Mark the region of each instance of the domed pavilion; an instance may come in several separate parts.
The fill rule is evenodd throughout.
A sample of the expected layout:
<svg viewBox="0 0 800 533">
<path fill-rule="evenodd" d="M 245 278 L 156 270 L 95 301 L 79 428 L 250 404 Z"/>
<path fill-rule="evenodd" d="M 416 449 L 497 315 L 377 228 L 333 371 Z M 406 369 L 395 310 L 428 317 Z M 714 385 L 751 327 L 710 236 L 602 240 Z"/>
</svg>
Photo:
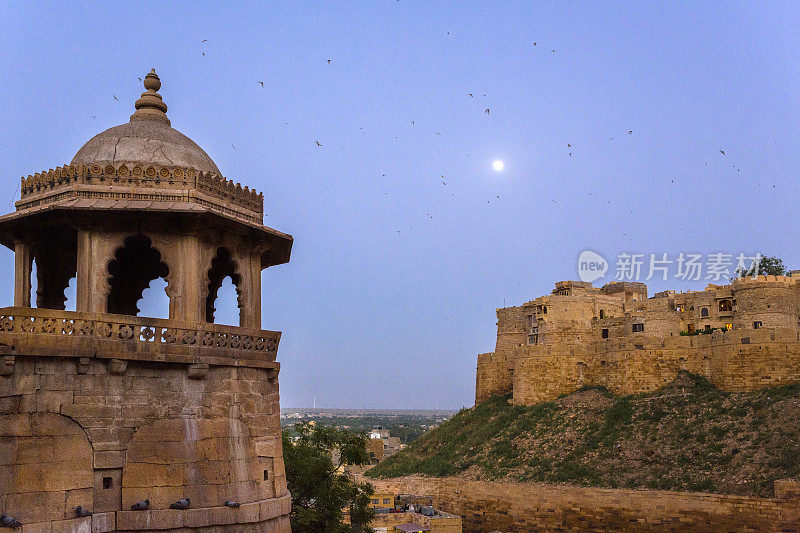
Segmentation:
<svg viewBox="0 0 800 533">
<path fill-rule="evenodd" d="M 21 196 L 13 213 L 0 217 L 0 242 L 15 252 L 14 306 L 0 309 L 0 509 L 33 531 L 220 531 L 289 533 L 290 496 L 287 491 L 281 450 L 277 354 L 280 332 L 261 329 L 261 270 L 289 261 L 293 237 L 263 225 L 263 194 L 224 178 L 215 163 L 200 146 L 171 126 L 154 69 L 144 78 L 144 89 L 128 122 L 99 133 L 80 148 L 69 164 L 21 178 Z M 145 288 L 162 277 L 169 300 L 169 319 L 141 317 L 137 305 Z M 217 293 L 227 277 L 235 285 L 240 326 L 214 324 Z M 76 277 L 76 311 L 65 311 L 65 290 Z M 187 509 L 169 508 L 183 498 L 191 501 Z M 31 301 L 33 262 L 36 266 L 35 301 Z"/>
</svg>

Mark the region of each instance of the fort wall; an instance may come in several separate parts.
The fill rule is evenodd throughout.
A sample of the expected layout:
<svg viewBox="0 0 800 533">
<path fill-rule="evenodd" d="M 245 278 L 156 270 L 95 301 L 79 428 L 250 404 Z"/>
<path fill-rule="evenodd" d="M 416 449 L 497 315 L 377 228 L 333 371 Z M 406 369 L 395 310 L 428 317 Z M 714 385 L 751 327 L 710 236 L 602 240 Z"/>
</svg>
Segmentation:
<svg viewBox="0 0 800 533">
<path fill-rule="evenodd" d="M 793 494 L 783 498 L 758 498 L 700 493 L 590 488 L 529 483 L 525 484 L 470 481 L 459 478 L 426 478 L 414 476 L 384 480 L 369 480 L 378 490 L 433 496 L 435 507 L 463 517 L 463 531 L 487 533 L 500 530 L 505 533 L 582 531 L 667 532 L 715 533 L 722 531 L 773 532 L 796 531 L 800 526 L 800 498 Z"/>
<path fill-rule="evenodd" d="M 672 381 L 680 371 L 687 371 L 706 377 L 720 389 L 741 392 L 800 381 L 800 288 L 797 277 L 761 276 L 742 280 L 726 286 L 709 286 L 708 290 L 685 293 L 664 292 L 648 299 L 642 284 L 609 284 L 598 290 L 575 282 L 559 282 L 551 295 L 538 298 L 520 307 L 498 309 L 498 338 L 495 352 L 478 356 L 475 402 L 513 392 L 512 403 L 524 406 L 550 400 L 585 386 L 604 386 L 618 394 L 638 393 L 656 389 Z"/>
</svg>

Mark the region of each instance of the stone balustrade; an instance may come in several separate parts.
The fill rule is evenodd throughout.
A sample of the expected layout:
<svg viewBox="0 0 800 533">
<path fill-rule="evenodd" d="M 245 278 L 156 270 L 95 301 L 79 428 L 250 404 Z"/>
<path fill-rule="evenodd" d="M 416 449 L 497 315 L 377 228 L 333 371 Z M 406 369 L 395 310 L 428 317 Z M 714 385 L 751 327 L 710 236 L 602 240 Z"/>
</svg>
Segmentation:
<svg viewBox="0 0 800 533">
<path fill-rule="evenodd" d="M 139 360 L 189 364 L 200 363 L 227 366 L 244 366 L 266 368 L 277 368 L 276 358 L 281 332 L 257 330 L 208 323 L 198 324 L 185 324 L 170 320 L 100 313 L 89 313 L 18 307 L 0 308 L 0 343 L 14 354 L 62 357 L 95 357 L 108 359 Z"/>
</svg>

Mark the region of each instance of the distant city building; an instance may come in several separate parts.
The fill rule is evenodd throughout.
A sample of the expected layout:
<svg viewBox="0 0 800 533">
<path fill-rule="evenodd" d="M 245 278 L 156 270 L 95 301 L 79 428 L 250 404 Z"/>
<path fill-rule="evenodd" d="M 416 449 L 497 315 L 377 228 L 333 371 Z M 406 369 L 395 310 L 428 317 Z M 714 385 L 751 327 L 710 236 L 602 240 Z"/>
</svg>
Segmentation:
<svg viewBox="0 0 800 533">
<path fill-rule="evenodd" d="M 384 459 L 393 455 L 399 451 L 404 447 L 401 443 L 399 437 L 392 437 L 389 430 L 380 426 L 372 429 L 369 434 L 369 439 L 367 445 L 367 449 L 374 464 L 378 463 Z"/>
</svg>

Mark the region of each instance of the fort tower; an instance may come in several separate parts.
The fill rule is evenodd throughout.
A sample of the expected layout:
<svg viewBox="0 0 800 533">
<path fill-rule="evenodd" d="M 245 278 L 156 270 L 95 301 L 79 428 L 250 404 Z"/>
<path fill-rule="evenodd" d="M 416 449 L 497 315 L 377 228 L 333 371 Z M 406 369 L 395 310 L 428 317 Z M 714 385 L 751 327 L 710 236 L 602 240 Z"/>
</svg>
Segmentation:
<svg viewBox="0 0 800 533">
<path fill-rule="evenodd" d="M 290 499 L 286 487 L 280 433 L 277 350 L 281 332 L 261 330 L 261 270 L 289 261 L 293 237 L 263 226 L 263 195 L 222 177 L 215 163 L 194 141 L 172 128 L 160 93 L 160 80 L 153 69 L 144 79 L 145 88 L 128 123 L 105 130 L 87 142 L 67 165 L 23 178 L 16 211 L 0 218 L 0 242 L 15 252 L 14 306 L 0 311 L 0 510 L 36 531 L 188 531 L 289 532 Z M 164 278 L 169 302 L 169 319 L 140 318 L 137 303 L 144 289 L 156 278 Z M 235 284 L 240 316 L 239 327 L 214 324 L 216 295 L 225 277 Z M 65 291 L 71 278 L 76 278 L 76 311 L 65 311 Z M 170 504 L 186 497 L 192 500 L 188 510 L 170 510 Z M 131 511 L 131 504 L 150 499 L 148 511 Z M 33 261 L 36 265 L 36 294 L 31 298 Z M 93 512 L 92 516 L 76 517 L 77 505 Z M 238 508 L 225 507 L 226 500 L 238 503 Z"/>
</svg>

